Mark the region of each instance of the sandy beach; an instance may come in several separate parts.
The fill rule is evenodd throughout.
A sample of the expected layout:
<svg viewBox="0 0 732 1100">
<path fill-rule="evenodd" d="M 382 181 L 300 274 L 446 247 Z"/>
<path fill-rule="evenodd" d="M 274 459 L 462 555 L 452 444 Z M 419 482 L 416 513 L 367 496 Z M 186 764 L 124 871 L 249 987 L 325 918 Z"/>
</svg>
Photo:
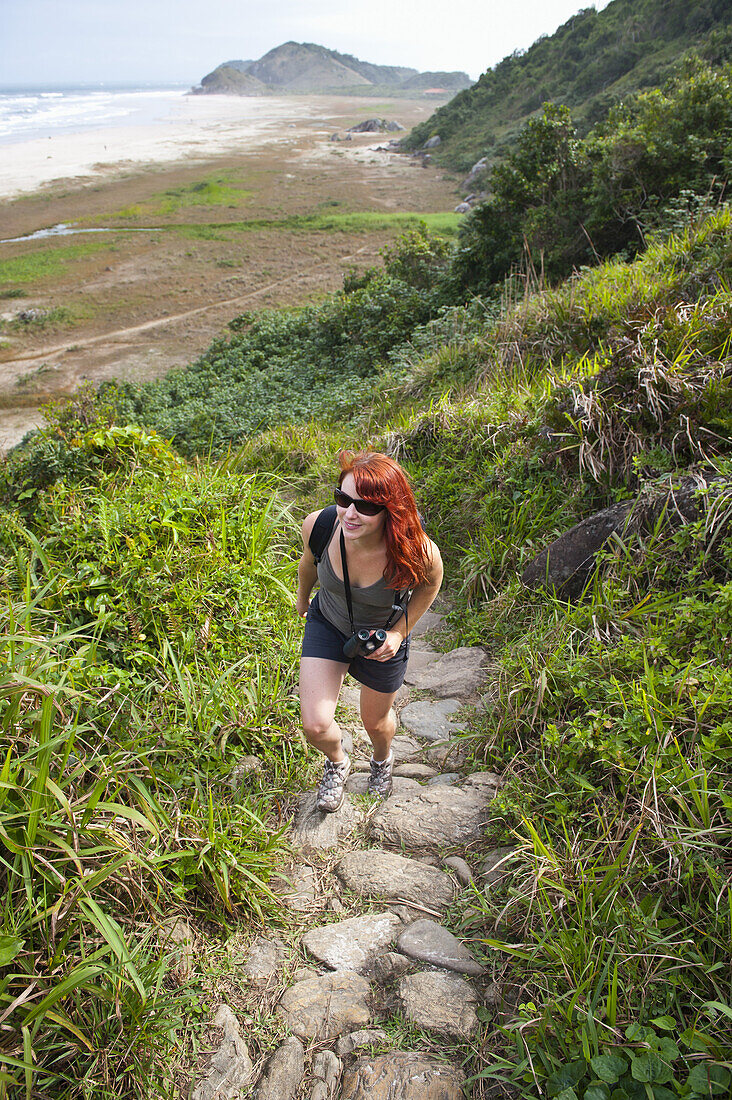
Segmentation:
<svg viewBox="0 0 732 1100">
<path fill-rule="evenodd" d="M 139 169 L 146 165 L 161 165 L 183 160 L 204 162 L 220 155 L 287 140 L 288 132 L 302 122 L 316 123 L 318 103 L 312 99 L 295 98 L 175 95 L 171 93 L 167 120 L 126 125 L 118 124 L 0 145 L 0 198 L 16 197 L 46 185 L 68 180 L 107 178 L 123 169 Z"/>
<path fill-rule="evenodd" d="M 347 140 L 346 128 L 374 115 L 396 120 L 407 129 L 430 114 L 435 105 L 422 99 L 385 102 L 353 97 L 240 98 L 179 96 L 165 122 L 110 126 L 0 146 L 0 238 L 23 238 L 0 244 L 0 450 L 14 446 L 29 428 L 41 422 L 43 403 L 110 379 L 139 383 L 191 362 L 225 331 L 228 321 L 246 311 L 304 304 L 340 288 L 345 270 L 378 265 L 383 248 L 423 216 L 451 216 L 457 199 L 456 182 L 434 167 L 380 148 L 390 135 L 362 134 Z M 71 235 L 29 239 L 28 235 L 60 224 L 70 227 Z"/>
</svg>

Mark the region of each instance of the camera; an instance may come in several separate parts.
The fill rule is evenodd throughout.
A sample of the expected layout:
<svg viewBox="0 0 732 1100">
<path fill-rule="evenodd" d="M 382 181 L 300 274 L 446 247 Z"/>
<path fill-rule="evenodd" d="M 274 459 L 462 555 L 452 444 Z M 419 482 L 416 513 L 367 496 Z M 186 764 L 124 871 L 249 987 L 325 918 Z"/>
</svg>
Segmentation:
<svg viewBox="0 0 732 1100">
<path fill-rule="evenodd" d="M 386 639 L 386 631 L 382 629 L 377 630 L 373 633 L 366 629 L 363 629 L 354 633 L 343 646 L 343 655 L 350 660 L 354 658 L 357 654 L 366 655 L 372 653 L 382 645 Z"/>
</svg>

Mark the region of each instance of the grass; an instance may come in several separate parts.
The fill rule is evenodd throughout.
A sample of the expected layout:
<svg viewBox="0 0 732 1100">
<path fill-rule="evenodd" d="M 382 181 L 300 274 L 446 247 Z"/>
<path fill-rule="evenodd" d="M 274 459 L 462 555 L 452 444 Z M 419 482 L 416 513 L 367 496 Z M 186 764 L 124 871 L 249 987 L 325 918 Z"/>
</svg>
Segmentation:
<svg viewBox="0 0 732 1100">
<path fill-rule="evenodd" d="M 405 231 L 419 228 L 423 223 L 433 233 L 450 237 L 456 235 L 460 222 L 460 216 L 452 213 L 364 212 L 322 213 L 307 215 L 294 215 L 279 219 L 252 219 L 242 222 L 211 223 L 207 225 L 180 225 L 168 227 L 183 235 L 195 239 L 234 239 L 230 234 L 253 231 L 290 231 L 358 233 L 362 232 Z"/>
<path fill-rule="evenodd" d="M 58 275 L 71 265 L 88 257 L 106 252 L 112 253 L 116 251 L 118 239 L 113 233 L 102 239 L 88 240 L 70 245 L 46 244 L 37 250 L 25 252 L 21 255 L 0 260 L 0 284 L 10 283 L 31 284 Z"/>
<path fill-rule="evenodd" d="M 339 447 L 369 445 L 390 451 L 410 470 L 429 532 L 444 552 L 454 608 L 448 621 L 453 643 L 485 646 L 496 670 L 491 705 L 475 710 L 467 739 L 476 764 L 502 772 L 503 786 L 490 806 L 484 848 L 513 847 L 497 884 L 477 884 L 450 912 L 450 924 L 489 960 L 495 993 L 473 1046 L 460 1046 L 475 1100 L 507 1093 L 531 1100 L 702 1100 L 729 1094 L 732 1051 L 730 844 L 732 570 L 729 354 L 729 216 L 723 212 L 628 264 L 610 263 L 551 290 L 509 282 L 503 300 L 441 310 L 421 326 L 397 327 L 406 286 L 372 278 L 318 311 L 247 318 L 194 367 L 155 391 L 156 411 L 178 416 L 205 438 L 205 452 L 187 462 L 149 429 L 114 423 L 115 406 L 88 395 L 56 411 L 50 429 L 5 463 L 0 555 L 6 604 L 3 779 L 0 826 L 13 832 L 4 863 L 9 892 L 0 991 L 7 1007 L 34 981 L 41 995 L 12 1007 L 4 1051 L 8 1088 L 133 1096 L 143 1080 L 165 1093 L 173 1051 L 170 1021 L 186 1044 L 182 1011 L 199 993 L 172 990 L 165 953 L 147 932 L 171 908 L 208 929 L 282 920 L 268 885 L 281 854 L 279 828 L 308 769 L 297 741 L 293 673 L 300 624 L 291 616 L 297 518 L 282 500 L 296 499 L 299 514 L 326 502 Z M 551 591 L 524 589 L 516 573 L 555 537 L 602 506 L 659 490 L 681 475 L 697 479 L 696 519 L 675 524 L 672 508 L 653 513 L 605 549 L 582 597 L 572 603 Z M 291 400 L 309 347 L 307 388 L 319 395 L 330 379 L 322 364 L 344 335 L 347 356 L 370 353 L 363 402 L 335 403 L 328 413 L 256 430 L 265 409 Z M 250 368 L 263 387 L 246 390 L 253 428 L 241 449 L 212 458 L 213 439 L 223 413 L 208 387 L 232 368 L 237 386 Z M 264 766 L 235 792 L 226 784 L 240 752 L 256 752 Z M 279 1034 L 265 1007 L 255 1013 L 258 1051 Z M 414 242 L 400 269 L 420 279 L 426 243 Z M 30 1014 L 64 981 L 69 995 L 40 1020 Z M 60 843 L 70 813 L 82 824 L 79 853 Z M 391 1034 L 405 1044 L 423 1039 L 397 1018 Z M 58 903 L 74 906 L 57 935 Z"/>
<path fill-rule="evenodd" d="M 117 210 L 108 216 L 113 219 L 135 219 L 141 217 L 167 216 L 178 213 L 183 210 L 201 206 L 213 207 L 222 206 L 233 208 L 249 201 L 253 191 L 235 185 L 236 177 L 229 173 L 218 173 L 189 184 L 163 191 L 153 195 L 148 200 Z"/>
</svg>

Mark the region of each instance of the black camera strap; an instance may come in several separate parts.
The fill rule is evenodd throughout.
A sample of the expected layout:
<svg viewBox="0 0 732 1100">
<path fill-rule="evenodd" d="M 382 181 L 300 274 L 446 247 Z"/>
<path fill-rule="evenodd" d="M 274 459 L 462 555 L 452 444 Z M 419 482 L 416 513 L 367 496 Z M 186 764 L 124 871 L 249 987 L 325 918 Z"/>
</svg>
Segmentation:
<svg viewBox="0 0 732 1100">
<path fill-rule="evenodd" d="M 352 597 L 343 531 L 341 530 L 339 543 L 345 593 L 351 633 L 355 634 L 355 629 L 353 616 Z M 400 614 L 408 615 L 407 606 L 412 594 L 412 589 L 405 589 L 403 595 L 396 589 L 393 596 L 392 610 L 383 629 L 388 631 Z M 408 626 L 408 616 L 406 620 Z"/>
</svg>

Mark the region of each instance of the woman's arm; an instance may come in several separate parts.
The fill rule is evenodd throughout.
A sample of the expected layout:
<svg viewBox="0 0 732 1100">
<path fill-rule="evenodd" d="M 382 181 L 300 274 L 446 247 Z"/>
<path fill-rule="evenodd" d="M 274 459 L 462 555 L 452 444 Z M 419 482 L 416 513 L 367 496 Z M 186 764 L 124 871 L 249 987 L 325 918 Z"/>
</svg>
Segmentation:
<svg viewBox="0 0 732 1100">
<path fill-rule="evenodd" d="M 298 564 L 298 588 L 296 602 L 297 613 L 304 617 L 307 613 L 310 601 L 310 594 L 317 581 L 317 567 L 312 553 L 309 547 L 309 541 L 313 526 L 321 511 L 315 511 L 306 517 L 302 525 L 303 553 Z"/>
<path fill-rule="evenodd" d="M 431 560 L 430 570 L 426 581 L 414 589 L 407 611 L 387 633 L 387 638 L 383 645 L 369 655 L 370 659 L 387 660 L 394 656 L 407 634 L 407 629 L 411 630 L 433 603 L 441 587 L 444 572 L 441 556 L 437 545 L 429 539 L 429 552 Z"/>
</svg>

